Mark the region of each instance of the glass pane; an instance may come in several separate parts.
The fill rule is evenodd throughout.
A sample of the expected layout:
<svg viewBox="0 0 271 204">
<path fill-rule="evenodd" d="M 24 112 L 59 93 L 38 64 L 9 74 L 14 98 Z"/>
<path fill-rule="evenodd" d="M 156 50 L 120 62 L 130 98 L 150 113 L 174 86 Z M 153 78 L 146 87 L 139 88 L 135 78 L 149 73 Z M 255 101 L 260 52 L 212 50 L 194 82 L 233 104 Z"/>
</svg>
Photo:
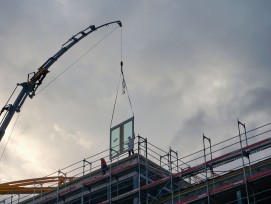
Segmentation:
<svg viewBox="0 0 271 204">
<path fill-rule="evenodd" d="M 128 138 L 131 137 L 132 139 L 133 135 L 133 121 L 129 121 L 128 123 L 124 124 L 124 151 L 127 151 L 128 149 Z"/>
<path fill-rule="evenodd" d="M 111 157 L 113 157 L 119 154 L 120 152 L 119 153 L 120 147 L 119 145 L 120 141 L 120 128 L 115 128 L 117 129 L 112 130 L 111 135 Z"/>
</svg>

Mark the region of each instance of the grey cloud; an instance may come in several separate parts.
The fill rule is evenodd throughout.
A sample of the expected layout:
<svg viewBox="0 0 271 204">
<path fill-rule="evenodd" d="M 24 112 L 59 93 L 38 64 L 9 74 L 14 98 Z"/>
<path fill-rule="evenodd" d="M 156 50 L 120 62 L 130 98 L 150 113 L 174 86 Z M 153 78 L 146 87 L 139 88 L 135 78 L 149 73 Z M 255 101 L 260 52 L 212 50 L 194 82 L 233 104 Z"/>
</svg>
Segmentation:
<svg viewBox="0 0 271 204">
<path fill-rule="evenodd" d="M 246 92 L 243 97 L 242 112 L 243 115 L 252 115 L 258 113 L 262 113 L 266 115 L 270 115 L 271 114 L 270 110 L 271 98 L 271 90 L 267 88 L 263 87 L 261 87 L 257 88 L 251 89 Z"/>
<path fill-rule="evenodd" d="M 28 0 L 29 1 L 3 1 L 0 10 L 0 63 L 1 69 L 0 80 L 1 102 L 3 106 L 16 83 L 25 81 L 28 73 L 34 71 L 46 60 L 56 52 L 67 39 L 90 24 L 99 25 L 114 20 L 123 20 L 123 50 L 124 70 L 135 113 L 136 131 L 153 143 L 165 149 L 170 145 L 181 151 L 182 156 L 202 147 L 201 141 L 203 132 L 216 141 L 237 134 L 236 117 L 252 126 L 256 126 L 262 121 L 266 122 L 270 121 L 268 104 L 270 92 L 270 56 L 270 1 L 262 1 L 121 1 L 108 2 L 94 1 L 48 1 L 40 2 Z M 37 155 L 46 155 L 48 171 L 52 171 L 109 147 L 104 141 L 108 141 L 109 127 L 119 74 L 120 48 L 120 29 L 115 32 L 92 52 L 55 82 L 31 100 L 27 99 L 22 111 L 13 139 L 23 143 L 15 145 L 35 145 L 41 147 Z M 96 32 L 69 52 L 55 64 L 44 81 L 44 85 L 48 83 L 83 53 L 110 31 L 112 27 Z M 79 130 L 83 136 L 82 140 L 89 139 L 95 143 L 95 149 L 82 149 L 73 155 L 68 150 L 74 147 L 79 149 L 79 145 L 72 142 Z M 13 144 L 8 145 L 5 159 L 16 162 L 19 166 L 27 161 L 17 157 L 13 154 Z M 127 100 L 121 97 L 118 105 L 120 117 L 126 111 L 123 107 Z M 65 130 L 64 137 L 59 136 L 54 129 L 55 123 Z M 23 173 L 17 177 L 24 178 L 30 176 Z M 60 157 L 62 164 L 56 163 Z M 23 137 L 26 141 L 18 139 Z M 2 149 L 4 144 L 0 143 Z"/>
<path fill-rule="evenodd" d="M 187 151 L 189 150 L 192 152 L 197 150 L 199 149 L 195 149 L 196 146 L 201 144 L 202 136 L 205 129 L 206 131 L 207 125 L 207 121 L 208 119 L 204 110 L 199 110 L 196 114 L 190 118 L 186 119 L 188 120 L 183 121 L 183 123 L 171 142 L 171 145 L 175 146 L 175 148 L 182 148 L 186 149 L 183 151 Z M 179 147 L 175 145 L 177 144 L 181 144 Z"/>
</svg>

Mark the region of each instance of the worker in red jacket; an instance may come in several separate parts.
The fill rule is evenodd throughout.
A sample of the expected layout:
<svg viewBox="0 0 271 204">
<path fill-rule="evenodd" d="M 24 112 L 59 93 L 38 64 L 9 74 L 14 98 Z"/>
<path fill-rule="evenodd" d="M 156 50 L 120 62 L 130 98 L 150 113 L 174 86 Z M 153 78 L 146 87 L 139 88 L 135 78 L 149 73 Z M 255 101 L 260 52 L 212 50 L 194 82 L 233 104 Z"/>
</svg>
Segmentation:
<svg viewBox="0 0 271 204">
<path fill-rule="evenodd" d="M 100 159 L 101 163 L 102 175 L 105 175 L 106 173 L 107 168 L 108 169 L 106 162 L 104 158 L 102 158 Z"/>
</svg>

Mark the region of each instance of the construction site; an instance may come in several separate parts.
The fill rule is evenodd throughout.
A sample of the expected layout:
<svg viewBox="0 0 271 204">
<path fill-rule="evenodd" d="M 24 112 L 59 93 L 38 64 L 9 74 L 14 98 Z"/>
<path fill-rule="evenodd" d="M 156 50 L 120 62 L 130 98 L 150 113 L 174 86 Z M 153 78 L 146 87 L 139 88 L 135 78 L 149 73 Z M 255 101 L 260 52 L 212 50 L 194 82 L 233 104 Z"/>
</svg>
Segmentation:
<svg viewBox="0 0 271 204">
<path fill-rule="evenodd" d="M 180 204 L 191 203 L 271 203 L 270 193 L 271 189 L 271 160 L 270 155 L 271 139 L 270 135 L 271 127 L 270 123 L 254 129 L 247 131 L 244 124 L 238 121 L 239 135 L 231 137 L 216 144 L 211 144 L 211 139 L 203 135 L 203 149 L 186 156 L 179 155 L 177 150 L 170 149 L 166 150 L 156 146 L 140 135 L 136 136 L 134 154 L 128 155 L 127 146 L 125 142 L 84 159 L 68 166 L 42 178 L 7 183 L 0 187 L 1 193 L 0 202 L 5 204 L 14 203 L 95 203 L 129 203 L 133 204 L 144 203 L 176 203 Z M 117 126 L 112 131 L 119 130 L 119 138 L 125 138 L 126 131 L 121 131 L 128 124 L 133 122 L 133 118 Z M 109 166 L 106 172 L 103 176 L 100 164 L 100 158 L 104 158 Z M 121 150 L 121 154 L 113 154 L 113 148 Z"/>
<path fill-rule="evenodd" d="M 271 123 L 265 124 L 253 129 L 247 130 L 245 123 L 237 120 L 236 130 L 239 134 L 232 133 L 229 137 L 213 145 L 212 138 L 203 135 L 199 136 L 198 142 L 202 141 L 202 149 L 187 155 L 180 155 L 181 150 L 164 147 L 158 147 L 154 141 L 148 141 L 148 135 L 135 135 L 134 125 L 135 120 L 134 116 L 110 128 L 110 147 L 94 155 L 88 157 L 43 177 L 3 183 L 0 184 L 0 202 L 5 204 L 20 203 L 24 204 L 37 203 L 51 204 L 55 203 L 84 204 L 90 203 L 95 204 L 117 203 L 122 204 L 183 204 L 187 203 L 210 204 L 228 204 L 233 203 L 244 204 L 249 203 L 266 204 L 271 203 L 271 134 Z M 112 24 L 123 25 L 119 20 L 96 27 L 92 25 L 70 38 L 55 55 L 50 58 L 33 74 L 28 76 L 27 82 L 16 85 L 23 87 L 13 104 L 8 103 L 2 108 L 1 113 L 5 113 L 0 125 L 0 141 L 14 114 L 19 112 L 28 97 L 32 98 L 46 76 L 50 66 L 70 48 L 89 34 L 98 29 Z M 123 64 L 121 59 L 121 71 L 123 94 L 128 92 L 122 68 Z M 129 103 L 131 107 L 131 101 L 128 94 Z"/>
</svg>

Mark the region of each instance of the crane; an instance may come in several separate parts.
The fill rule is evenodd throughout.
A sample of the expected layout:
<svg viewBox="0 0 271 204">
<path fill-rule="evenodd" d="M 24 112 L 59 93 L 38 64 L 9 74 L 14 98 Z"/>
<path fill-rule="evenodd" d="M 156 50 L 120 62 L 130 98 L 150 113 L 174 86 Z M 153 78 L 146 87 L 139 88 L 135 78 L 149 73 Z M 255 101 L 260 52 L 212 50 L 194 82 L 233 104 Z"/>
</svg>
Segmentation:
<svg viewBox="0 0 271 204">
<path fill-rule="evenodd" d="M 66 42 L 62 46 L 60 50 L 46 61 L 39 67 L 37 72 L 35 72 L 28 74 L 28 78 L 26 82 L 20 83 L 16 85 L 22 87 L 22 88 L 18 95 L 13 104 L 7 104 L 1 109 L 0 114 L 1 116 L 5 112 L 0 124 L 0 141 L 1 141 L 10 122 L 15 113 L 16 112 L 20 112 L 21 108 L 23 105 L 27 97 L 33 98 L 37 89 L 42 83 L 44 79 L 49 72 L 49 68 L 66 52 L 73 46 L 88 35 L 93 32 L 103 27 L 107 26 L 111 24 L 117 24 L 122 27 L 121 21 L 113 21 L 96 27 L 93 25 L 90 26 L 73 36 Z"/>
</svg>

